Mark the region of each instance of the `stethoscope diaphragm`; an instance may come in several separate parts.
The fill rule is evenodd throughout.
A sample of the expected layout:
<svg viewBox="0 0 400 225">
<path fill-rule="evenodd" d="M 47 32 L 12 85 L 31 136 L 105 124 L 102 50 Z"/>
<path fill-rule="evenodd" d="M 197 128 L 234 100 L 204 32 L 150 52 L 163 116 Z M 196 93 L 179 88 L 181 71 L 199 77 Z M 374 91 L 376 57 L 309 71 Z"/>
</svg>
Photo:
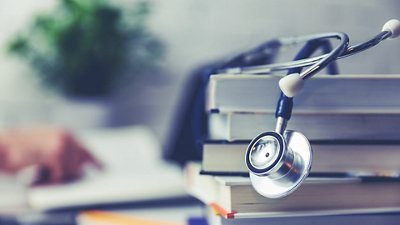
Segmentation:
<svg viewBox="0 0 400 225">
<path fill-rule="evenodd" d="M 265 132 L 256 137 L 249 145 L 246 154 L 246 164 L 250 171 L 250 178 L 254 188 L 260 194 L 269 198 L 278 198 L 286 196 L 296 190 L 308 175 L 311 169 L 312 155 L 312 149 L 310 144 L 306 137 L 299 132 L 286 130 L 283 136 L 276 132 Z"/>
</svg>

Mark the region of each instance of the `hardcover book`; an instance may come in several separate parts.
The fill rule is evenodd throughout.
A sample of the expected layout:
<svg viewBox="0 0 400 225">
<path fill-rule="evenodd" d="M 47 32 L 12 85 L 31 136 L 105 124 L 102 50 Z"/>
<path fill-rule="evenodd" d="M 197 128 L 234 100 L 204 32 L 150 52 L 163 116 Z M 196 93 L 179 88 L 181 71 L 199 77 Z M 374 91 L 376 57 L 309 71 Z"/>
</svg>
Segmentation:
<svg viewBox="0 0 400 225">
<path fill-rule="evenodd" d="M 342 75 L 338 76 L 328 75 L 318 75 L 309 80 L 302 92 L 294 100 L 294 112 L 301 113 L 393 113 L 400 113 L 400 100 L 397 96 L 400 84 L 400 75 L 385 75 L 375 74 L 373 75 Z M 275 109 L 280 93 L 278 82 L 282 76 L 274 75 L 247 75 L 217 74 L 210 77 L 207 95 L 207 107 L 208 111 L 217 111 L 222 113 L 231 112 L 259 112 L 274 113 Z"/>
</svg>

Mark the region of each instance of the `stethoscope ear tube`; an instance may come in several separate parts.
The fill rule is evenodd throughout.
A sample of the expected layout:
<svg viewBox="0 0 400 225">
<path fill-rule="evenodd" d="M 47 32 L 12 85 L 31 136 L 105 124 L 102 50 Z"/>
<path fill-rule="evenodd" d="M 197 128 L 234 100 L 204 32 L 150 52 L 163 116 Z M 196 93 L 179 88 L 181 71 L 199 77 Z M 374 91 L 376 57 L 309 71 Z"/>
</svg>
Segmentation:
<svg viewBox="0 0 400 225">
<path fill-rule="evenodd" d="M 246 65 L 244 64 L 240 65 L 233 63 L 227 62 L 216 71 L 219 73 L 235 73 L 258 74 L 267 74 L 276 71 L 288 70 L 296 68 L 302 68 L 314 65 L 315 64 L 328 57 L 330 53 L 326 53 L 326 54 L 310 58 L 305 58 L 288 62 L 258 65 Z M 382 31 L 375 36 L 361 43 L 346 48 L 335 58 L 339 59 L 347 57 L 364 51 L 378 44 L 383 40 L 396 38 L 400 36 L 400 20 L 393 19 L 386 22 L 382 29 Z M 323 33 L 325 34 L 320 34 L 295 37 L 287 37 L 275 39 L 271 42 L 273 45 L 264 44 L 248 52 L 253 54 L 255 52 L 261 49 L 265 52 L 269 50 L 276 53 L 277 49 L 280 47 L 295 45 L 301 43 L 309 43 L 312 41 L 328 41 L 329 38 L 338 38 L 338 34 L 344 34 L 342 33 Z M 243 53 L 238 58 L 245 59 L 247 53 Z M 321 67 L 329 66 L 324 63 L 322 63 Z M 339 39 L 346 41 L 346 38 L 339 37 Z M 337 46 L 340 46 L 344 43 L 341 43 Z"/>
<path fill-rule="evenodd" d="M 292 114 L 293 100 L 292 95 L 282 92 L 278 101 L 275 115 L 277 120 L 275 132 L 266 132 L 261 134 L 252 140 L 247 149 L 246 154 L 246 164 L 249 170 L 250 179 L 255 190 L 260 194 L 269 198 L 278 198 L 286 196 L 296 190 L 307 176 L 311 167 L 312 149 L 306 137 L 298 132 L 290 131 L 286 131 L 286 125 Z M 295 60 L 310 56 L 319 47 L 314 40 L 312 43 L 307 43 L 296 56 Z M 299 73 L 288 75 L 290 85 L 294 76 L 296 76 L 294 82 L 299 81 Z M 301 72 L 301 68 L 293 69 L 289 72 Z M 296 85 L 291 91 L 296 92 Z"/>
</svg>

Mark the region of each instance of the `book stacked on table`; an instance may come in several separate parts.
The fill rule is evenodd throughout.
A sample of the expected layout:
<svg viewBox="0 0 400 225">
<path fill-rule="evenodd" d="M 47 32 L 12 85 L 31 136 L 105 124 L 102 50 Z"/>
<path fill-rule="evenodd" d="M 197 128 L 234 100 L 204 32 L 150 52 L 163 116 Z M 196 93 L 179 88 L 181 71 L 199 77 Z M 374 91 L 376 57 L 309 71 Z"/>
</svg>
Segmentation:
<svg viewBox="0 0 400 225">
<path fill-rule="evenodd" d="M 361 222 L 376 221 L 372 224 L 398 224 L 400 217 L 400 183 L 397 178 L 357 177 L 309 177 L 301 187 L 292 194 L 282 199 L 268 199 L 258 194 L 252 187 L 248 177 L 240 176 L 223 176 L 201 175 L 200 164 L 187 164 L 186 169 L 186 185 L 188 192 L 206 204 L 207 208 L 207 219 L 209 225 L 224 224 L 244 224 L 248 225 L 263 224 L 291 224 L 297 221 L 301 224 L 316 224 L 320 222 L 324 224 L 371 224 Z"/>
<path fill-rule="evenodd" d="M 313 150 L 313 163 L 310 176 L 299 189 L 287 197 L 280 199 L 268 199 L 255 192 L 252 188 L 245 163 L 244 156 L 248 144 L 257 134 L 275 129 L 275 109 L 280 93 L 278 82 L 281 76 L 237 75 L 220 74 L 210 76 L 207 97 L 208 129 L 208 139 L 203 142 L 203 158 L 200 164 L 189 164 L 186 169 L 187 185 L 188 191 L 208 205 L 209 212 L 207 217 L 210 224 L 290 224 L 294 223 L 307 224 L 373 224 L 392 224 L 400 218 L 400 179 L 396 176 L 400 170 L 400 98 L 396 97 L 400 86 L 400 75 L 349 75 L 329 76 L 319 75 L 309 80 L 301 94 L 294 99 L 293 114 L 287 129 L 300 131 L 310 140 Z"/>
<path fill-rule="evenodd" d="M 348 75 L 328 76 L 318 75 L 309 80 L 300 94 L 294 100 L 293 114 L 288 129 L 301 131 L 311 140 L 397 140 L 400 136 L 400 100 L 398 96 L 400 84 L 400 75 Z M 207 110 L 209 114 L 209 138 L 220 140 L 247 140 L 251 139 L 260 133 L 275 127 L 275 109 L 280 93 L 278 82 L 281 76 L 240 75 L 223 75 L 212 75 L 209 80 Z"/>
</svg>

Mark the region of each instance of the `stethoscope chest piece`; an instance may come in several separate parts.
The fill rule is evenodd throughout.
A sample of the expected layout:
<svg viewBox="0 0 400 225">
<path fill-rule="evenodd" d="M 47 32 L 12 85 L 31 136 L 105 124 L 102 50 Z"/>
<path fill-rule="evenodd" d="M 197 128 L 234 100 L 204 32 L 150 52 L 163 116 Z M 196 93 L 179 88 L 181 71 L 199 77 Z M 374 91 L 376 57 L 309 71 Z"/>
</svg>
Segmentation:
<svg viewBox="0 0 400 225">
<path fill-rule="evenodd" d="M 269 198 L 278 198 L 286 196 L 296 190 L 308 175 L 311 168 L 312 156 L 312 149 L 310 144 L 306 137 L 299 132 L 286 130 L 283 135 L 276 132 L 266 132 L 261 134 L 252 140 L 247 149 L 246 156 L 246 164 L 250 172 L 250 178 L 254 188 L 260 194 Z"/>
</svg>

